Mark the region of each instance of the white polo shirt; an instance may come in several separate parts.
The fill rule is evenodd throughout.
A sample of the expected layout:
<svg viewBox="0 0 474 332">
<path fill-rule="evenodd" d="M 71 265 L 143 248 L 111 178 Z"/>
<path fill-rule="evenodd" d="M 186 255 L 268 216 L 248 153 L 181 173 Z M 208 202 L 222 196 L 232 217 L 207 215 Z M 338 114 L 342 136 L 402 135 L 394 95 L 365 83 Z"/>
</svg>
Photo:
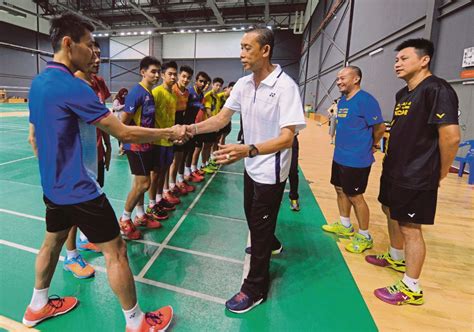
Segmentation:
<svg viewBox="0 0 474 332">
<path fill-rule="evenodd" d="M 241 114 L 245 144 L 257 144 L 278 137 L 282 128 L 290 126 L 296 126 L 296 131 L 302 130 L 306 126 L 302 104 L 298 87 L 294 81 L 282 70 L 280 66 L 276 65 L 272 73 L 263 80 L 256 89 L 253 74 L 240 78 L 236 83 L 224 106 Z M 291 162 L 291 148 L 266 155 L 259 155 L 253 158 L 245 158 L 245 168 L 249 176 L 256 182 L 266 184 L 275 184 L 286 180 L 288 176 Z"/>
</svg>

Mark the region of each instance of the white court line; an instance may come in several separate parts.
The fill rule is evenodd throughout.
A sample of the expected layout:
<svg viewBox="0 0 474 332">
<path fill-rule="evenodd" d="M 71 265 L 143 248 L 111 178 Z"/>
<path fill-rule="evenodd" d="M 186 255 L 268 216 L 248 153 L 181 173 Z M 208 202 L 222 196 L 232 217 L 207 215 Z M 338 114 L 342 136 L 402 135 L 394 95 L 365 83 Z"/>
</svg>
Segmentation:
<svg viewBox="0 0 474 332">
<path fill-rule="evenodd" d="M 187 216 L 197 203 L 215 177 L 217 173 L 214 173 L 207 183 L 203 187 L 199 193 L 193 201 L 185 211 L 177 223 L 165 239 L 162 244 L 143 268 L 138 275 L 138 277 L 143 278 L 146 273 L 150 268 L 161 253 L 172 237 L 177 231 Z"/>
<path fill-rule="evenodd" d="M 35 158 L 34 154 L 33 156 L 22 158 L 6 162 L 0 164 L 0 166 L 1 166 L 9 164 L 18 162 L 24 160 Z"/>
<path fill-rule="evenodd" d="M 244 173 L 235 172 L 227 171 L 223 171 L 219 170 L 218 173 L 230 174 L 237 175 L 244 175 Z"/>
<path fill-rule="evenodd" d="M 194 214 L 199 215 L 206 217 L 209 217 L 221 219 L 235 221 L 243 222 L 247 224 L 247 221 L 244 219 L 235 218 L 222 216 L 215 215 L 203 213 L 197 212 Z"/>
<path fill-rule="evenodd" d="M 164 283 L 137 276 L 134 276 L 134 280 L 141 283 L 176 292 L 182 294 L 221 304 L 224 304 L 226 300 L 213 296 L 195 291 L 187 289 Z M 18 244 L 8 241 L 0 239 L 0 244 L 1 244 L 21 250 L 32 253 L 38 255 L 39 250 L 29 247 Z M 94 269 L 99 272 L 106 273 L 106 269 L 104 267 L 98 266 L 93 265 Z M 60 256 L 59 258 L 60 262 L 65 260 L 65 256 Z"/>
<path fill-rule="evenodd" d="M 29 186 L 33 187 L 42 188 L 41 185 L 32 184 L 26 183 L 15 181 L 10 180 L 0 179 L 0 181 L 6 182 L 14 184 L 17 184 Z"/>
<path fill-rule="evenodd" d="M 9 214 L 23 217 L 27 218 L 41 221 L 45 221 L 45 218 L 43 217 L 39 217 L 27 214 L 25 214 L 14 211 L 3 209 L 0 208 L 0 212 L 3 212 Z"/>
</svg>

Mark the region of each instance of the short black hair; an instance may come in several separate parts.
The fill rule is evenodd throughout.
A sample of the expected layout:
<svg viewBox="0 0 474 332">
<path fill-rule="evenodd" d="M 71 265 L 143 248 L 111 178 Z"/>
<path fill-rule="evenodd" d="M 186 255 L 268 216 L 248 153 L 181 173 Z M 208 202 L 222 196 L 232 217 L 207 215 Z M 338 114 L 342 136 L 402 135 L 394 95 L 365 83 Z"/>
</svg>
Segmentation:
<svg viewBox="0 0 474 332">
<path fill-rule="evenodd" d="M 190 66 L 184 65 L 180 67 L 180 74 L 181 72 L 185 72 L 187 73 L 191 76 L 192 76 L 194 72 L 192 68 Z"/>
<path fill-rule="evenodd" d="M 224 80 L 222 78 L 218 77 L 217 77 L 215 78 L 214 78 L 212 82 L 213 84 L 216 83 L 220 83 L 222 85 L 224 84 Z"/>
<path fill-rule="evenodd" d="M 74 14 L 70 13 L 66 13 L 58 17 L 53 18 L 50 22 L 50 29 L 49 33 L 52 47 L 55 54 L 61 50 L 61 44 L 63 37 L 68 36 L 75 42 L 79 42 L 81 38 L 85 35 L 86 31 L 93 32 L 95 27 L 88 21 Z"/>
<path fill-rule="evenodd" d="M 229 88 L 234 86 L 236 82 L 231 82 L 228 84 L 228 88 Z"/>
<path fill-rule="evenodd" d="M 101 48 L 99 43 L 97 42 L 99 41 L 94 40 L 94 43 L 93 43 L 95 47 L 100 49 Z"/>
<path fill-rule="evenodd" d="M 152 65 L 154 65 L 158 67 L 159 68 L 161 67 L 161 63 L 160 62 L 157 58 L 150 56 L 145 56 L 140 62 L 140 72 L 142 69 L 146 70 Z"/>
<path fill-rule="evenodd" d="M 362 72 L 360 68 L 356 66 L 349 65 L 344 68 L 348 68 L 355 72 L 358 77 L 360 78 L 359 83 L 360 85 L 362 78 Z"/>
<path fill-rule="evenodd" d="M 274 44 L 274 34 L 272 30 L 266 27 L 262 27 L 256 26 L 258 27 L 253 27 L 246 30 L 246 33 L 254 33 L 258 34 L 257 41 L 262 49 L 265 45 L 269 45 L 270 49 L 269 60 L 271 60 L 273 54 Z"/>
<path fill-rule="evenodd" d="M 170 68 L 175 68 L 173 69 L 178 70 L 178 66 L 176 62 L 174 61 L 171 61 L 163 63 L 161 67 L 162 73 L 166 72 L 166 70 Z"/>
<path fill-rule="evenodd" d="M 417 38 L 415 39 L 409 39 L 404 41 L 396 47 L 395 51 L 400 51 L 403 49 L 411 47 L 415 48 L 416 53 L 419 57 L 426 56 L 426 55 L 430 57 L 430 63 L 435 51 L 434 45 L 432 41 L 422 38 Z"/>
<path fill-rule="evenodd" d="M 201 77 L 207 81 L 210 81 L 210 77 L 206 72 L 200 71 L 196 74 L 196 80 L 198 80 L 200 76 Z"/>
</svg>

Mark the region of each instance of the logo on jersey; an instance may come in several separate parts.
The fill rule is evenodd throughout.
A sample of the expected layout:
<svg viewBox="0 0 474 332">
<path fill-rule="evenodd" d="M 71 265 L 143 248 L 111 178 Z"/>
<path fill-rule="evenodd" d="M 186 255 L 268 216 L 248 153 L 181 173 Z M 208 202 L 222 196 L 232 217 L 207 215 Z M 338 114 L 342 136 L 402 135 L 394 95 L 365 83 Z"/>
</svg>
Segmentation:
<svg viewBox="0 0 474 332">
<path fill-rule="evenodd" d="M 412 214 L 408 213 L 408 215 L 411 219 L 412 218 L 415 216 L 415 213 L 410 213 Z"/>
<path fill-rule="evenodd" d="M 357 191 L 359 190 L 359 187 L 355 188 L 354 187 L 355 191 Z"/>
<path fill-rule="evenodd" d="M 131 105 L 129 108 L 130 111 L 133 111 L 134 109 L 133 105 L 132 107 Z"/>
<path fill-rule="evenodd" d="M 445 115 L 445 113 L 439 114 L 440 113 L 436 113 L 436 116 L 440 119 L 442 119 Z"/>
<path fill-rule="evenodd" d="M 271 97 L 275 97 L 276 95 L 275 91 L 274 93 L 273 91 L 272 94 L 271 92 L 269 96 Z"/>
<path fill-rule="evenodd" d="M 394 113 L 394 116 L 404 116 L 408 115 L 408 112 L 411 106 L 412 102 L 404 102 L 400 104 L 398 104 L 396 105 Z"/>
<path fill-rule="evenodd" d="M 338 118 L 343 118 L 347 117 L 349 109 L 347 108 L 339 108 L 337 114 Z"/>
<path fill-rule="evenodd" d="M 373 119 L 373 120 L 377 120 L 378 118 L 378 116 L 374 116 Z"/>
</svg>

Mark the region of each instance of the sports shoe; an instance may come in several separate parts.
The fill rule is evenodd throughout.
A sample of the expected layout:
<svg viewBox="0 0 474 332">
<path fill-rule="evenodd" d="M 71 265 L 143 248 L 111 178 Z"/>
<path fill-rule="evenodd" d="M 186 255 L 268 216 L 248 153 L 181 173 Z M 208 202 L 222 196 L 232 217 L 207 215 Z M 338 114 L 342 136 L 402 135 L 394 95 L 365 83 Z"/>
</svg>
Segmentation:
<svg viewBox="0 0 474 332">
<path fill-rule="evenodd" d="M 88 241 L 87 239 L 83 241 L 80 238 L 76 240 L 76 248 L 81 251 L 89 251 L 97 253 L 101 253 L 101 251 L 98 247 L 98 246 Z"/>
<path fill-rule="evenodd" d="M 63 267 L 65 271 L 68 271 L 72 273 L 76 278 L 83 279 L 89 278 L 94 276 L 95 272 L 94 268 L 83 259 L 81 255 L 79 255 L 74 258 L 70 259 L 65 259 Z"/>
<path fill-rule="evenodd" d="M 208 165 L 204 167 L 203 166 L 202 171 L 208 174 L 212 174 L 216 172 L 216 169 L 213 168 L 209 165 Z"/>
<path fill-rule="evenodd" d="M 204 178 L 203 176 L 199 174 L 196 171 L 187 176 L 184 177 L 186 181 L 197 183 L 201 182 L 205 179 Z"/>
<path fill-rule="evenodd" d="M 121 233 L 124 238 L 131 240 L 137 240 L 141 238 L 141 232 L 138 230 L 136 228 L 130 219 L 124 220 L 123 221 L 120 217 L 119 224 Z"/>
<path fill-rule="evenodd" d="M 395 305 L 409 304 L 418 305 L 422 305 L 424 302 L 423 295 L 423 291 L 415 292 L 410 289 L 401 279 L 394 285 L 374 290 L 374 295 L 381 300 L 387 303 Z"/>
<path fill-rule="evenodd" d="M 168 219 L 169 216 L 167 212 L 163 209 L 158 206 L 158 204 L 156 204 L 152 207 L 150 207 L 148 206 L 146 210 L 146 214 L 150 216 L 155 220 L 164 220 Z"/>
<path fill-rule="evenodd" d="M 126 332 L 159 332 L 166 331 L 170 324 L 172 320 L 173 316 L 173 310 L 171 306 L 165 306 L 153 312 L 146 312 L 140 325 L 137 329 L 126 328 Z"/>
<path fill-rule="evenodd" d="M 283 247 L 280 243 L 280 246 L 278 248 L 272 249 L 272 250 L 271 254 L 274 255 L 278 255 L 283 251 Z M 245 248 L 245 253 L 251 255 L 251 248 L 250 246 Z"/>
<path fill-rule="evenodd" d="M 389 267 L 397 271 L 401 272 L 405 272 L 406 270 L 406 264 L 404 259 L 400 260 L 394 260 L 391 256 L 389 252 L 388 251 L 381 254 L 375 255 L 368 255 L 364 258 L 368 263 L 382 267 Z"/>
<path fill-rule="evenodd" d="M 169 190 L 169 191 L 173 196 L 177 198 L 177 197 L 186 195 L 188 193 L 186 192 L 182 192 L 180 188 L 175 185 L 174 187 Z"/>
<path fill-rule="evenodd" d="M 352 241 L 348 244 L 345 247 L 346 250 L 353 253 L 361 253 L 364 251 L 373 247 L 373 241 L 372 236 L 369 240 L 363 235 L 359 233 L 354 233 L 356 234 L 352 237 Z"/>
<path fill-rule="evenodd" d="M 176 209 L 175 205 L 179 204 L 181 202 L 179 198 L 175 196 L 170 192 L 166 192 L 168 193 L 163 193 L 163 197 L 157 204 L 158 206 L 166 211 L 172 211 Z"/>
<path fill-rule="evenodd" d="M 200 169 L 198 169 L 192 173 L 196 172 L 198 175 L 203 176 L 206 174 L 205 172 Z"/>
<path fill-rule="evenodd" d="M 195 190 L 195 186 L 190 185 L 185 181 L 178 183 L 175 185 L 181 189 L 184 189 L 187 193 L 196 191 Z"/>
<path fill-rule="evenodd" d="M 146 214 L 145 214 L 141 217 L 136 216 L 133 222 L 133 224 L 137 227 L 145 227 L 151 229 L 156 229 L 162 227 L 162 224 L 151 216 Z"/>
<path fill-rule="evenodd" d="M 37 311 L 32 310 L 29 306 L 27 308 L 23 318 L 22 323 L 26 326 L 31 328 L 35 326 L 42 321 L 52 317 L 58 316 L 66 313 L 70 311 L 76 307 L 78 303 L 78 299 L 74 297 L 65 297 L 61 298 L 55 295 L 49 296 L 48 303 L 44 307 Z"/>
<path fill-rule="evenodd" d="M 217 168 L 218 166 L 214 159 L 210 159 L 208 163 L 208 165 L 210 165 L 212 167 Z"/>
<path fill-rule="evenodd" d="M 354 234 L 354 229 L 352 225 L 348 228 L 343 225 L 343 224 L 339 222 L 334 222 L 336 223 L 324 225 L 323 224 L 322 229 L 327 232 L 334 233 L 340 236 L 353 236 Z"/>
<path fill-rule="evenodd" d="M 244 313 L 250 310 L 264 301 L 266 299 L 263 297 L 261 297 L 255 300 L 252 299 L 243 292 L 241 290 L 239 293 L 235 294 L 232 298 L 227 301 L 226 301 L 225 305 L 228 310 L 235 313 Z"/>
<path fill-rule="evenodd" d="M 290 209 L 297 212 L 298 211 L 300 211 L 299 201 L 298 199 L 292 200 L 290 198 Z"/>
</svg>

